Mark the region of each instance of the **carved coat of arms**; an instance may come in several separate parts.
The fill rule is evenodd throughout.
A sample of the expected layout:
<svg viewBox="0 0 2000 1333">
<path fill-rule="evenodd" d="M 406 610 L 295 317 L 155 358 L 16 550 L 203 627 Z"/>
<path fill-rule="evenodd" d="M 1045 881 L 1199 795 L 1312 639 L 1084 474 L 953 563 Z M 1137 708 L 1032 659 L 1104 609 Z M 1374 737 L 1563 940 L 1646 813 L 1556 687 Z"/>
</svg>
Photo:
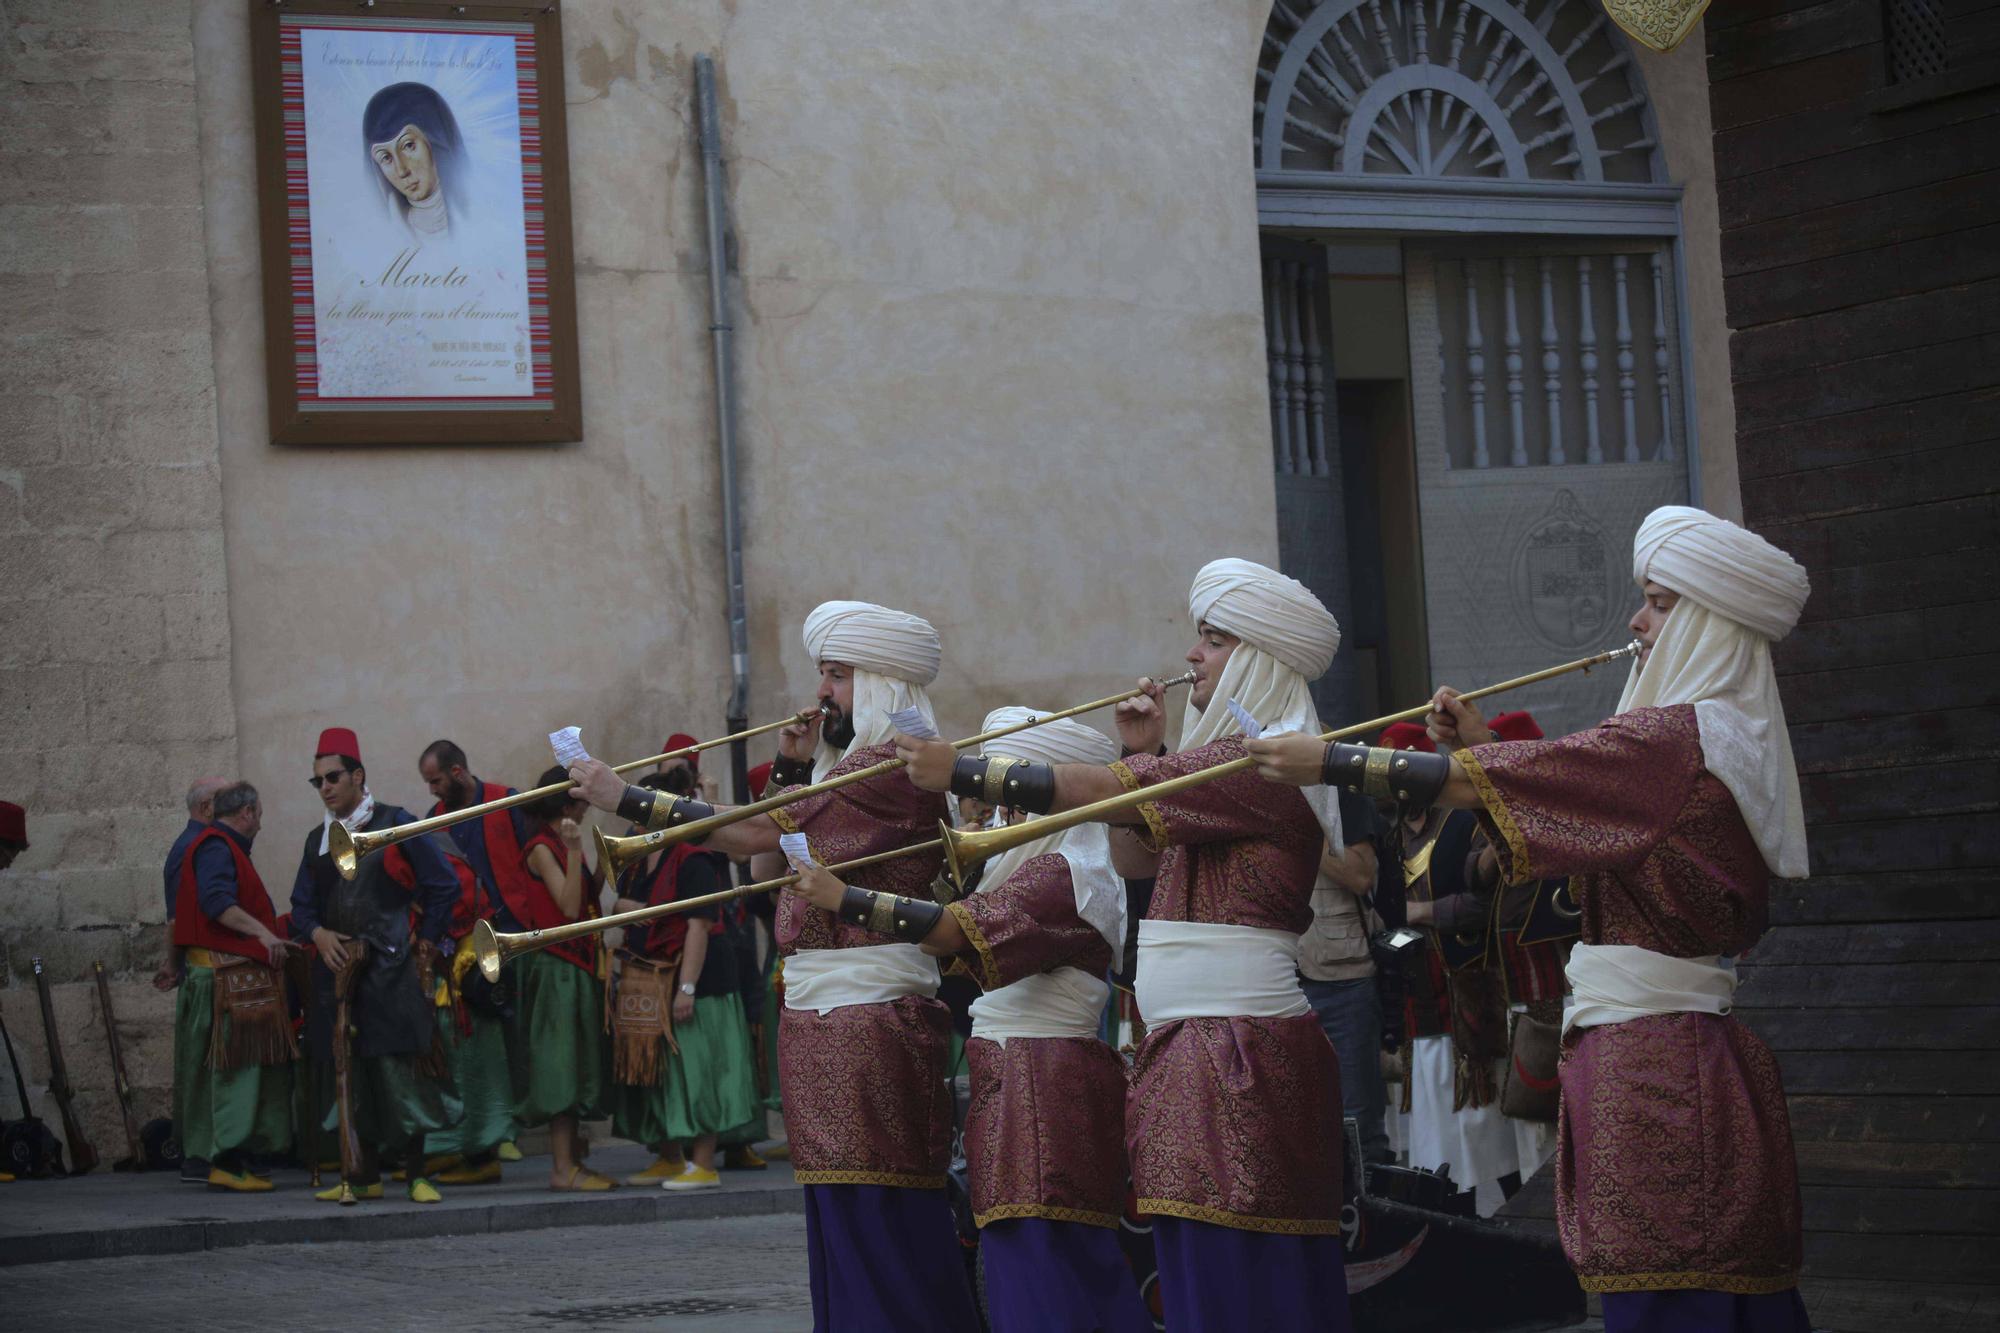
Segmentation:
<svg viewBox="0 0 2000 1333">
<path fill-rule="evenodd" d="M 1566 651 L 1600 643 L 1615 604 L 1613 573 L 1604 527 L 1584 509 L 1571 490 L 1558 490 L 1549 508 L 1529 526 L 1515 550 L 1512 582 L 1521 616 L 1549 645 Z"/>
</svg>

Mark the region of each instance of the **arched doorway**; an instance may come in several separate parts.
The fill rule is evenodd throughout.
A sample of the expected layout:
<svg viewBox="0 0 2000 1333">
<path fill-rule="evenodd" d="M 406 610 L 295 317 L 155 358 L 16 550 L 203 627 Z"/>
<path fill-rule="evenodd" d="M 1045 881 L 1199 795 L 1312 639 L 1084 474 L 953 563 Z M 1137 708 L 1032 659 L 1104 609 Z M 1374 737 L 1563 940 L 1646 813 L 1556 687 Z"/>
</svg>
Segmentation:
<svg viewBox="0 0 2000 1333">
<path fill-rule="evenodd" d="M 1631 598 L 1627 567 L 1631 533 L 1648 508 L 1689 496 L 1693 433 L 1682 310 L 1679 187 L 1668 180 L 1652 108 L 1626 39 L 1589 0 L 1330 0 L 1310 7 L 1278 0 L 1265 31 L 1254 119 L 1281 552 L 1285 565 L 1326 597 L 1349 631 L 1343 662 L 1321 687 L 1327 717 L 1366 717 L 1420 698 L 1433 680 L 1469 684 L 1532 669 L 1616 639 Z M 1619 682 L 1604 673 L 1519 699 L 1553 732 L 1592 722 L 1614 707 Z"/>
</svg>

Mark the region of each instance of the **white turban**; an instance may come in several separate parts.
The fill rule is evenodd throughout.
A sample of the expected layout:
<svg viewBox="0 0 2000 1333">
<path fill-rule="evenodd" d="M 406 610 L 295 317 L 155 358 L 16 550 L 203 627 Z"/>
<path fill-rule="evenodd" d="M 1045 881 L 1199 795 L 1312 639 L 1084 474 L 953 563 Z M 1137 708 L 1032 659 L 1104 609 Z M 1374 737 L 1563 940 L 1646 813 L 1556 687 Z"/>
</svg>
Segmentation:
<svg viewBox="0 0 2000 1333">
<path fill-rule="evenodd" d="M 925 619 L 874 604 L 856 601 L 829 601 L 817 606 L 804 623 L 804 645 L 815 662 L 833 660 L 925 687 L 936 679 L 941 666 L 941 643 L 935 628 Z"/>
<path fill-rule="evenodd" d="M 1077 764 L 1108 765 L 1118 758 L 1116 746 L 1104 733 L 1072 719 L 1057 719 L 992 740 L 983 746 L 981 753 L 1053 764 Z M 987 715 L 981 730 L 987 732 L 1022 723 L 1049 714 L 1023 707 L 1010 706 L 996 709 Z"/>
<path fill-rule="evenodd" d="M 1108 830 L 1104 824 L 1088 822 L 1003 853 L 984 868 L 978 884 L 981 890 L 1001 885 L 1029 860 L 1050 853 L 1060 853 L 1069 863 L 1077 914 L 1101 933 L 1116 955 L 1124 949 L 1126 904 L 1123 882 L 1111 866 Z M 1025 759 L 1041 763 L 1107 765 L 1117 758 L 1117 746 L 1103 733 L 1069 718 L 1045 722 L 984 744 L 981 753 L 990 757 Z M 981 731 L 991 731 L 1048 714 L 1023 707 L 1009 706 L 988 713 Z"/>
<path fill-rule="evenodd" d="M 1198 624 L 1203 621 L 1267 652 L 1311 683 L 1326 672 L 1337 651 L 1341 637 L 1338 624 L 1317 597 L 1300 582 L 1259 564 L 1226 557 L 1206 564 L 1196 576 L 1189 594 L 1190 617 Z"/>
<path fill-rule="evenodd" d="M 1635 536 L 1634 579 L 1643 586 L 1648 579 L 1691 599 L 1773 641 L 1782 640 L 1797 623 L 1810 591 L 1806 572 L 1792 557 L 1757 535 L 1712 514 L 1686 506 L 1661 506 L 1646 517 Z"/>
<path fill-rule="evenodd" d="M 1642 587 L 1649 579 L 1679 594 L 1643 664 L 1635 664 L 1618 710 L 1691 704 L 1695 707 L 1705 768 L 1728 787 L 1771 872 L 1787 878 L 1804 878 L 1810 866 L 1795 763 L 1771 661 L 1770 646 L 1793 628 L 1810 591 L 1805 572 L 1789 555 L 1734 524 L 1689 506 L 1665 506 L 1646 517 L 1634 540 L 1634 578 Z"/>
<path fill-rule="evenodd" d="M 1196 575 L 1189 596 L 1189 615 L 1198 625 L 1204 622 L 1241 640 L 1215 680 L 1205 710 L 1186 709 L 1179 750 L 1189 750 L 1241 732 L 1226 706 L 1233 699 L 1271 735 L 1289 732 L 1318 734 L 1322 730 L 1308 685 L 1326 671 L 1338 649 L 1341 634 L 1334 618 L 1303 584 L 1263 565 L 1228 557 L 1209 562 Z M 1301 789 L 1333 847 L 1341 847 L 1337 793 L 1328 787 L 1314 786 Z"/>
<path fill-rule="evenodd" d="M 844 749 L 837 749 L 822 739 L 815 756 L 814 781 L 820 780 L 850 752 L 887 743 L 896 733 L 890 714 L 913 707 L 934 732 L 937 724 L 925 687 L 936 678 L 941 664 L 941 644 L 935 629 L 925 619 L 870 603 L 854 601 L 831 601 L 820 604 L 806 619 L 803 636 L 806 650 L 815 662 L 836 661 L 852 668 L 854 740 Z"/>
</svg>

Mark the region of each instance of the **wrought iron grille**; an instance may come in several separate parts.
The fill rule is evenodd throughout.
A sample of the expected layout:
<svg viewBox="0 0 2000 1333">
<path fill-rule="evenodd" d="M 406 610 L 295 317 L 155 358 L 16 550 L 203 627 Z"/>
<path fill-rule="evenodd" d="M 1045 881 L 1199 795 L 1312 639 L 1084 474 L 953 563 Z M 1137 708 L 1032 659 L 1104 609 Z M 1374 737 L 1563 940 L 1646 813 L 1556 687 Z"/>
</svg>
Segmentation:
<svg viewBox="0 0 2000 1333">
<path fill-rule="evenodd" d="M 1943 72 L 1949 64 L 1949 48 L 1942 0 L 1884 0 L 1884 27 L 1886 39 L 1889 83 L 1902 83 Z"/>
</svg>

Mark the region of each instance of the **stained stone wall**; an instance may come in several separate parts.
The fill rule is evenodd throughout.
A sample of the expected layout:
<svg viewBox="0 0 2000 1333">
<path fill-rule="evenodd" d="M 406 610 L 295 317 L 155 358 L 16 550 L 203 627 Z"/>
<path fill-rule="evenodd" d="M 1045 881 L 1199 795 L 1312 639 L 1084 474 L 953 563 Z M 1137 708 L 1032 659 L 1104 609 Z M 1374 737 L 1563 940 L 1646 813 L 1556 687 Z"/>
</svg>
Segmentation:
<svg viewBox="0 0 2000 1333">
<path fill-rule="evenodd" d="M 1189 575 L 1214 554 L 1275 559 L 1255 213 L 1245 130 L 1266 3 L 1171 0 L 1149 6 L 733 0 L 569 0 L 563 7 L 584 407 L 580 444 L 504 448 L 273 449 L 267 435 L 246 3 L 241 0 L 46 0 L 5 7 L 0 109 L 7 127 L 0 271 L 9 301 L 0 520 L 6 613 L 0 794 L 29 804 L 36 846 L 0 884 L 8 1026 L 42 1067 L 21 956 L 40 950 L 56 963 L 71 1070 L 88 1093 L 100 1148 L 116 1140 L 84 962 L 105 955 L 149 1112 L 165 1107 L 167 998 L 146 987 L 157 945 L 157 866 L 180 821 L 175 792 L 198 771 L 240 772 L 266 792 L 266 829 L 254 857 L 281 906 L 318 805 L 303 783 L 317 730 L 335 721 L 358 729 L 378 797 L 417 806 L 416 755 L 439 734 L 466 745 L 482 777 L 525 783 L 548 762 L 545 732 L 575 722 L 599 753 L 641 755 L 670 731 L 717 732 L 728 686 L 699 159 L 692 110 L 691 55 L 716 56 L 740 277 L 735 286 L 755 718 L 796 708 L 812 684 L 797 625 L 818 600 L 861 596 L 928 614 L 944 634 L 947 666 L 934 694 L 947 729 L 969 732 L 995 703 L 1073 703 L 1179 659 Z"/>
<path fill-rule="evenodd" d="M 0 34 L 0 309 L 0 686 L 0 795 L 27 806 L 31 847 L 0 880 L 0 1010 L 33 1083 L 46 1078 L 30 959 L 44 957 L 54 987 L 70 1073 L 104 1159 L 123 1155 L 89 964 L 100 960 L 111 974 L 128 1062 L 145 1114 L 164 1114 L 171 1080 L 170 999 L 146 985 L 159 959 L 164 912 L 158 867 L 183 818 L 180 793 L 191 775 L 237 768 L 229 607 L 196 107 L 196 60 L 187 4 L 9 0 Z M 0 1075 L 0 1117 L 16 1114 L 12 1076 Z"/>
</svg>

